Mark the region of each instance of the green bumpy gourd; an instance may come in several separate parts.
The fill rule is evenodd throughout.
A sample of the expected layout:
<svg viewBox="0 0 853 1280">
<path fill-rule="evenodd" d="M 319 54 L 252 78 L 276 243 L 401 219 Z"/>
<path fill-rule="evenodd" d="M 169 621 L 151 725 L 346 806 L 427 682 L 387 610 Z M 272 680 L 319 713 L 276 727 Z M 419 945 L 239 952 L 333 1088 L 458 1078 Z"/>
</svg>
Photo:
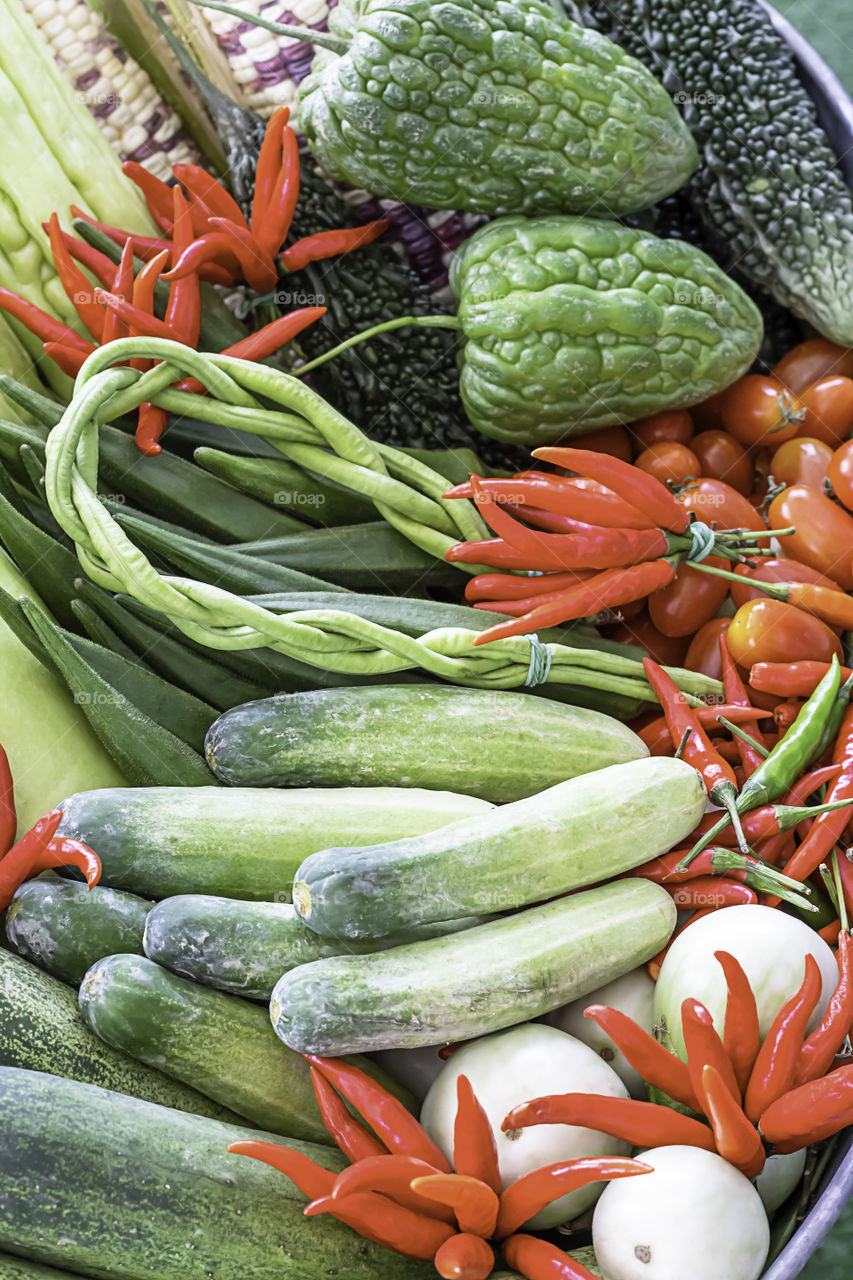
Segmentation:
<svg viewBox="0 0 853 1280">
<path fill-rule="evenodd" d="M 465 342 L 461 376 L 461 395 L 470 420 L 484 435 L 521 445 L 545 444 L 593 429 L 700 402 L 729 385 L 751 365 L 763 336 L 761 314 L 742 290 L 699 249 L 676 240 L 664 240 L 613 222 L 572 217 L 524 218 L 501 219 L 480 229 L 458 252 L 451 266 L 451 284 L 459 300 L 458 319 Z"/>
<path fill-rule="evenodd" d="M 599 33 L 582 28 L 539 0 L 343 0 L 330 16 L 329 30 L 341 39 L 341 53 L 320 47 L 300 91 L 299 124 L 322 168 L 330 175 L 379 195 L 432 207 L 474 211 L 483 214 L 577 212 L 614 216 L 644 209 L 681 186 L 696 166 L 696 147 L 668 93 L 643 65 Z"/>
</svg>

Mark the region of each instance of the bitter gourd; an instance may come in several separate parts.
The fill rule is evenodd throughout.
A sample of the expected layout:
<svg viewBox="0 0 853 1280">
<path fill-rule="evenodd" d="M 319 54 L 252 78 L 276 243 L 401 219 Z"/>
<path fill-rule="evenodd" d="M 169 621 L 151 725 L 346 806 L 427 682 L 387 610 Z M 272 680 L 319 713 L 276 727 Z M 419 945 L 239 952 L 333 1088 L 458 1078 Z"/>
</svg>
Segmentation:
<svg viewBox="0 0 853 1280">
<path fill-rule="evenodd" d="M 606 221 L 570 217 L 528 218 L 499 219 L 474 234 L 454 260 L 450 280 L 459 299 L 458 321 L 465 340 L 460 392 L 471 422 L 484 434 L 514 443 L 539 444 L 606 425 L 696 403 L 723 389 L 750 366 L 762 338 L 761 314 L 743 291 L 698 248 Z"/>
</svg>

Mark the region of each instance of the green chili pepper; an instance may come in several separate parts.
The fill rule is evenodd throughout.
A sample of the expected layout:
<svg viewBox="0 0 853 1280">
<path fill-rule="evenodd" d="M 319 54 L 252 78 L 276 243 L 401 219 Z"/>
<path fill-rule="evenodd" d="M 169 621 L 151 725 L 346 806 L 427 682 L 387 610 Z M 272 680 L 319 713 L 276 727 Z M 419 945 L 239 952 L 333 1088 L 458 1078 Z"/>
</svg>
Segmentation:
<svg viewBox="0 0 853 1280">
<path fill-rule="evenodd" d="M 853 675 L 840 687 L 825 725 L 807 763 L 808 767 L 821 758 L 827 749 L 833 745 L 840 729 L 845 712 L 850 701 L 853 688 Z M 796 726 L 796 721 L 792 728 Z"/>
</svg>

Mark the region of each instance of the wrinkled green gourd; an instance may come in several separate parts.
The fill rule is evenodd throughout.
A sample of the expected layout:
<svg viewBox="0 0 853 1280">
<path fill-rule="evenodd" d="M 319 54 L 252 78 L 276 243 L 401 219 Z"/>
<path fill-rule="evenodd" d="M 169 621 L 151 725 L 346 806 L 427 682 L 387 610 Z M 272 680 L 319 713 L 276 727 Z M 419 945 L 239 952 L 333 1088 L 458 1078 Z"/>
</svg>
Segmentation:
<svg viewBox="0 0 853 1280">
<path fill-rule="evenodd" d="M 696 147 L 670 97 L 648 70 L 604 36 L 573 23 L 540 0 L 343 0 L 331 14 L 328 29 L 341 40 L 341 53 L 320 47 L 300 92 L 299 124 L 320 164 L 330 175 L 379 195 L 432 207 L 474 211 L 483 214 L 577 212 L 614 216 L 643 209 L 683 185 L 696 165 Z"/>
<path fill-rule="evenodd" d="M 451 266 L 451 284 L 459 300 L 458 320 L 465 341 L 461 380 L 462 399 L 471 421 L 485 435 L 519 444 L 542 444 L 619 422 L 699 402 L 729 385 L 751 365 L 763 335 L 760 313 L 744 292 L 699 249 L 675 240 L 666 240 L 611 222 L 571 217 L 513 218 L 500 219 L 480 229 L 459 251 Z"/>
</svg>

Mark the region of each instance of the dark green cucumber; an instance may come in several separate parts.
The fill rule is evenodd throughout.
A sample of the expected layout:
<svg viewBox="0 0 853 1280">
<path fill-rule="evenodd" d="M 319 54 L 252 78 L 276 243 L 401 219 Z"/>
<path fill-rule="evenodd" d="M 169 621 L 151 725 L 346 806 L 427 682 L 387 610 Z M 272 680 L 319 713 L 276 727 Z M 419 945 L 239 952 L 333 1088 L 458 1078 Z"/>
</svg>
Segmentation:
<svg viewBox="0 0 853 1280">
<path fill-rule="evenodd" d="M 73 1274 L 65 1270 L 60 1271 L 22 1258 L 18 1258 L 8 1254 L 0 1254 L 0 1280 L 82 1280 L 78 1273 Z"/>
<path fill-rule="evenodd" d="M 333 526 L 376 520 L 376 508 L 370 500 L 352 490 L 307 471 L 282 457 L 275 459 L 237 456 L 214 449 L 201 447 L 195 451 L 194 458 L 198 465 L 240 490 L 259 500 L 315 525 Z"/>
<path fill-rule="evenodd" d="M 53 399 L 36 391 L 6 374 L 0 374 L 0 392 L 22 407 L 44 426 L 51 428 L 59 422 L 65 407 Z"/>
<path fill-rule="evenodd" d="M 165 899 L 153 907 L 146 920 L 143 944 L 147 957 L 180 975 L 233 994 L 267 1001 L 282 974 L 297 966 L 334 955 L 367 952 L 466 929 L 485 921 L 485 917 L 473 917 L 411 929 L 407 934 L 364 943 L 326 939 L 308 929 L 291 904 L 279 902 L 250 902 L 207 895 L 180 895 Z"/>
<path fill-rule="evenodd" d="M 103 1043 L 90 1029 L 80 1014 L 75 990 L 10 951 L 0 950 L 0 1066 L 45 1072 L 109 1089 L 175 1109 L 221 1119 L 235 1120 L 235 1115 L 195 1090 L 174 1080 Z"/>
<path fill-rule="evenodd" d="M 99 885 L 89 890 L 84 883 L 47 875 L 26 882 L 18 891 L 6 915 L 6 938 L 17 954 L 64 981 L 76 985 L 96 961 L 118 952 L 142 954 L 145 921 L 153 902 L 134 895 Z"/>
<path fill-rule="evenodd" d="M 63 817 L 59 832 L 82 839 L 96 849 L 103 864 L 102 884 L 156 898 L 198 892 L 244 899 L 290 901 L 293 876 L 303 858 L 337 838 L 367 843 L 421 833 L 489 809 L 485 802 L 471 797 L 429 791 L 380 788 L 290 791 L 220 788 L 142 787 L 105 789 L 78 793 L 61 802 Z"/>
<path fill-rule="evenodd" d="M 494 921 L 451 936 L 423 941 L 375 954 L 326 958 L 290 971 L 277 984 L 269 1006 L 274 1027 L 285 1043 L 302 1053 L 339 1054 L 389 1048 L 412 1048 L 469 1039 L 537 1017 L 572 1001 L 644 963 L 668 941 L 676 924 L 676 908 L 666 889 L 642 878 L 626 878 Z"/>
<path fill-rule="evenodd" d="M 3 491 L 11 480 L 0 465 L 0 542 L 42 600 L 60 622 L 73 628 L 76 623 L 69 603 L 74 594 L 73 585 L 75 577 L 79 575 L 80 566 L 74 554 L 53 537 L 39 528 L 21 512 Z"/>
<path fill-rule="evenodd" d="M 383 785 L 418 786 L 441 790 L 451 787 L 499 803 L 522 799 L 575 776 L 646 756 L 648 750 L 638 736 L 614 718 L 516 692 L 429 685 L 407 686 L 387 685 L 283 694 L 226 711 L 209 729 L 205 747 L 207 762 L 218 778 L 229 785 L 286 787 Z"/>
<path fill-rule="evenodd" d="M 85 975 L 79 990 L 79 1009 L 92 1031 L 107 1044 L 178 1081 L 189 1084 L 208 1097 L 267 1131 L 315 1142 L 332 1143 L 317 1106 L 307 1061 L 278 1040 L 264 1007 L 180 977 L 141 955 L 113 954 L 98 961 Z"/>
<path fill-rule="evenodd" d="M 255 1160 L 226 1150 L 236 1140 L 278 1140 L 257 1130 L 179 1114 L 103 1090 L 34 1073 L 0 1070 L 0 1246 L 51 1265 L 76 1269 L 90 1276 L 120 1280 L 323 1280 L 430 1280 L 432 1264 L 414 1262 L 369 1243 L 327 1216 L 318 1221 L 304 1217 L 305 1199 L 283 1174 Z M 288 1141 L 316 1162 L 338 1172 L 346 1161 L 330 1148 Z"/>
<path fill-rule="evenodd" d="M 311 928 L 325 936 L 355 938 L 381 936 L 429 921 L 510 909 L 543 900 L 616 876 L 670 849 L 692 831 L 705 809 L 706 793 L 700 774 L 683 760 L 666 757 L 648 757 L 598 770 L 422 836 L 358 848 L 331 848 L 310 856 L 297 872 L 292 889 L 294 904 Z"/>
</svg>

